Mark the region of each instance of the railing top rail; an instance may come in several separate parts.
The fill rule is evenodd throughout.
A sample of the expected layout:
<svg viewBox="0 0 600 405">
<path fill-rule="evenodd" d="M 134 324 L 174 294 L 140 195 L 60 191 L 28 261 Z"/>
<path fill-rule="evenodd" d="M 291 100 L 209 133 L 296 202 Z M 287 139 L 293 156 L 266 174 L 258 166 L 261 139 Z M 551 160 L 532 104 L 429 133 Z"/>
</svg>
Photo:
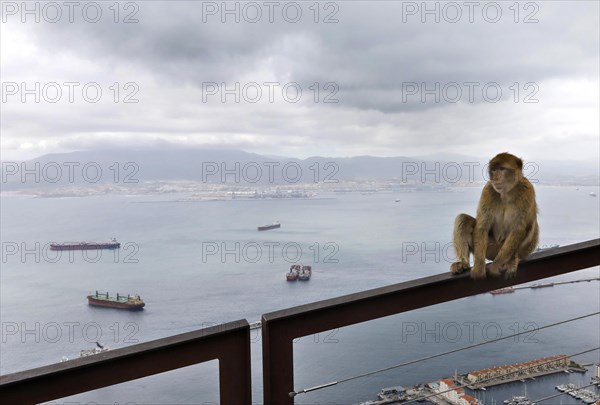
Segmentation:
<svg viewBox="0 0 600 405">
<path fill-rule="evenodd" d="M 250 347 L 250 327 L 245 319 L 224 324 L 138 344 L 60 363 L 6 375 L 0 377 L 0 395 L 6 403 L 34 404 L 93 390 L 217 359 L 219 363 L 219 390 L 221 403 L 251 404 Z"/>
<path fill-rule="evenodd" d="M 4 375 L 0 375 L 0 389 L 24 380 L 39 379 L 49 376 L 54 376 L 65 373 L 70 373 L 86 369 L 117 363 L 127 362 L 130 358 L 144 356 L 180 346 L 223 338 L 224 336 L 234 333 L 250 329 L 247 320 L 243 319 L 215 326 L 158 339 L 108 351 L 85 357 L 73 359 L 69 361 L 49 365 Z"/>
<path fill-rule="evenodd" d="M 536 252 L 520 262 L 517 276 L 511 279 L 495 278 L 473 281 L 470 293 L 463 296 L 466 296 L 554 276 L 574 271 L 573 265 L 581 269 L 600 264 L 600 238 L 574 244 L 544 250 Z M 469 274 L 453 275 L 448 272 L 441 274 L 435 275 L 368 290 L 271 312 L 263 315 L 262 319 L 268 323 L 272 323 L 290 318 L 294 318 L 325 310 L 333 310 L 340 307 L 351 305 L 360 305 L 361 302 L 418 289 L 427 289 L 440 291 L 441 288 L 455 288 L 455 283 L 459 282 L 463 284 L 469 280 Z M 564 258 L 574 261 L 571 266 L 562 271 L 557 261 Z M 595 260 L 583 257 L 583 253 L 596 254 Z M 538 264 L 547 262 L 546 273 Z"/>
</svg>

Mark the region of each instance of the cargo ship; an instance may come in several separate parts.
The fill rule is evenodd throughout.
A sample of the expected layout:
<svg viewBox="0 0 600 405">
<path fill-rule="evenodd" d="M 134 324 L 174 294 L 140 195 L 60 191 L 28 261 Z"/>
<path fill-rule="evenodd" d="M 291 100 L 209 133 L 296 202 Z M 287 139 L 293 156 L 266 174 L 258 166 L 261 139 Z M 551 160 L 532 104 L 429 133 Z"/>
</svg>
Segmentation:
<svg viewBox="0 0 600 405">
<path fill-rule="evenodd" d="M 310 265 L 303 265 L 298 275 L 298 279 L 302 281 L 308 281 L 310 278 L 312 274 L 312 269 Z"/>
<path fill-rule="evenodd" d="M 117 239 L 113 238 L 108 242 L 95 242 L 61 243 L 62 244 L 54 243 L 50 243 L 50 249 L 63 251 L 64 250 L 76 250 L 99 249 L 116 249 L 120 248 L 120 243 L 115 240 Z"/>
<path fill-rule="evenodd" d="M 289 281 L 295 281 L 298 279 L 300 270 L 301 270 L 301 266 L 299 265 L 291 265 L 289 272 L 286 275 L 286 280 Z"/>
<path fill-rule="evenodd" d="M 276 222 L 275 223 L 268 225 L 259 226 L 257 227 L 258 231 L 263 231 L 280 228 L 280 223 Z"/>
<path fill-rule="evenodd" d="M 89 305 L 96 306 L 121 309 L 136 310 L 142 309 L 145 305 L 145 304 L 139 295 L 130 295 L 124 296 L 117 294 L 116 298 L 114 297 L 110 297 L 108 293 L 104 294 L 100 294 L 96 290 L 95 295 L 91 295 L 87 296 L 88 302 Z"/>
</svg>

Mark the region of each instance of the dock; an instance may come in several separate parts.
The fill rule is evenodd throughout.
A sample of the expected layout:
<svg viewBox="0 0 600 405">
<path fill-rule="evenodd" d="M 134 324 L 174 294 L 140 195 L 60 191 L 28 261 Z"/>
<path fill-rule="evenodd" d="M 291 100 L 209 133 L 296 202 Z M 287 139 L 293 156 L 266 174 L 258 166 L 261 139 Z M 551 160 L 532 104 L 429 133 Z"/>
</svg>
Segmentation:
<svg viewBox="0 0 600 405">
<path fill-rule="evenodd" d="M 510 287 L 503 289 L 492 291 L 489 293 L 493 294 L 512 293 L 517 290 L 530 289 L 539 289 L 557 286 L 557 285 L 572 284 L 576 283 L 596 281 L 600 281 L 600 277 L 595 278 L 591 278 L 576 280 L 557 282 L 553 282 L 537 284 L 526 285 L 524 286 Z"/>
<path fill-rule="evenodd" d="M 559 282 L 555 282 L 546 284 L 534 284 L 525 286 L 513 287 L 514 290 L 525 289 L 535 289 L 547 287 L 552 287 L 558 285 L 570 284 L 583 282 L 600 281 L 600 277 L 596 277 L 598 278 L 594 278 L 575 280 Z"/>
<path fill-rule="evenodd" d="M 584 373 L 588 370 L 584 366 L 579 364 L 568 358 L 564 358 L 566 364 L 559 366 L 555 365 L 549 366 L 544 366 L 544 363 L 539 360 L 519 364 L 510 366 L 501 366 L 502 368 L 507 367 L 515 369 L 511 372 L 507 373 L 496 378 L 483 378 L 481 382 L 470 380 L 468 376 L 484 373 L 490 371 L 490 369 L 486 369 L 469 373 L 465 375 L 456 376 L 454 380 L 459 384 L 473 390 L 519 381 L 523 382 L 529 379 L 533 379 L 539 377 L 564 372 L 568 373 L 573 372 L 580 372 Z M 538 366 L 533 363 L 539 362 Z M 554 356 L 558 358 L 562 356 Z"/>
</svg>

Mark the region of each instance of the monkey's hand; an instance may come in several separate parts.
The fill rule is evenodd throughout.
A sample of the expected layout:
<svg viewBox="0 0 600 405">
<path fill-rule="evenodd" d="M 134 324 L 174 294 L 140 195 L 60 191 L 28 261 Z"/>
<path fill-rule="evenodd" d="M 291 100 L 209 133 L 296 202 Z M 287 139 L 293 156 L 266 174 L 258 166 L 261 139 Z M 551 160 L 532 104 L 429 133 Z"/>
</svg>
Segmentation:
<svg viewBox="0 0 600 405">
<path fill-rule="evenodd" d="M 450 270 L 452 274 L 459 274 L 464 272 L 465 271 L 470 269 L 469 263 L 468 263 L 460 261 L 459 262 L 455 262 L 451 264 Z"/>
<path fill-rule="evenodd" d="M 486 275 L 485 263 L 475 263 L 472 269 L 471 270 L 470 275 L 472 279 L 483 279 L 487 276 Z"/>
</svg>

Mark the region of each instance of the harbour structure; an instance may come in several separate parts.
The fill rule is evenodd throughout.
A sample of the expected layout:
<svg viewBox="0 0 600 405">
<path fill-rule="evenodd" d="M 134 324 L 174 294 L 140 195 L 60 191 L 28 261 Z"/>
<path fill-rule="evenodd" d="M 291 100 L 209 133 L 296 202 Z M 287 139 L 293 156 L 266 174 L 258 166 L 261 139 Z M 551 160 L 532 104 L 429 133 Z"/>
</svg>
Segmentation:
<svg viewBox="0 0 600 405">
<path fill-rule="evenodd" d="M 440 394 L 444 399 L 452 404 L 457 405 L 482 405 L 480 401 L 473 397 L 465 393 L 465 391 L 463 388 L 459 387 L 450 379 L 442 379 L 439 383 L 439 390 Z"/>
<path fill-rule="evenodd" d="M 562 371 L 569 368 L 572 362 L 568 356 L 564 355 L 557 355 L 555 356 L 547 357 L 515 364 L 498 366 L 469 372 L 466 377 L 467 382 L 475 388 L 490 386 L 530 377 L 533 375 L 543 375 Z"/>
</svg>

